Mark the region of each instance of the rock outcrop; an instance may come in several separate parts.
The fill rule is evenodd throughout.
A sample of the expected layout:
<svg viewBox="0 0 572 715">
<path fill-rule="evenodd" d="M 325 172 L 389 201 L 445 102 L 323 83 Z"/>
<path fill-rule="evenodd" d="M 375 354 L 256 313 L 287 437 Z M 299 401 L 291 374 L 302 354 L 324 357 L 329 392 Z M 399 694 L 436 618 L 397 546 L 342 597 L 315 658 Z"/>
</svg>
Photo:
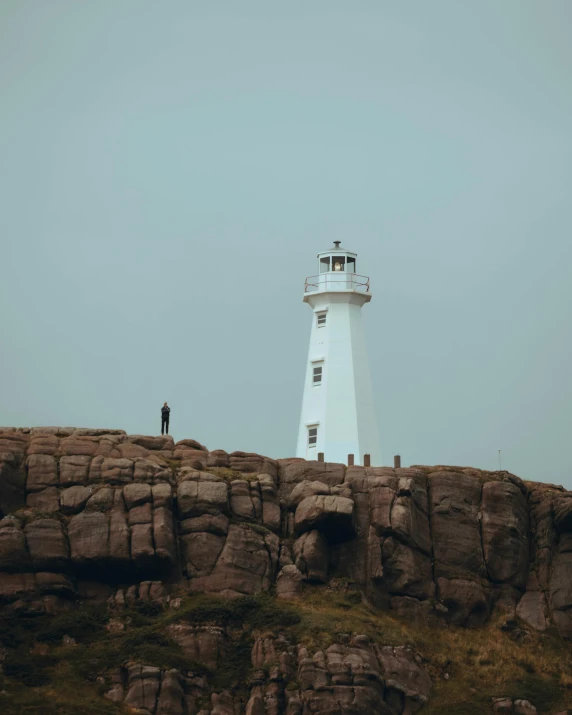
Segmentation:
<svg viewBox="0 0 572 715">
<path fill-rule="evenodd" d="M 141 601 L 164 605 L 186 593 L 209 593 L 231 598 L 273 592 L 283 600 L 303 598 L 306 590 L 327 585 L 333 574 L 352 582 L 369 602 L 414 622 L 480 628 L 498 613 L 540 633 L 553 626 L 563 638 L 572 638 L 572 495 L 556 485 L 524 482 L 512 474 L 457 467 L 368 468 L 291 459 L 273 460 L 256 454 L 209 451 L 197 441 L 126 434 L 119 430 L 36 428 L 0 430 L 0 606 L 7 612 L 58 613 L 81 602 L 106 602 L 118 612 Z M 240 713 L 411 713 L 426 703 L 432 683 L 417 653 L 354 634 L 350 642 L 333 644 L 323 651 L 267 638 L 256 644 L 248 701 L 239 703 L 230 691 L 210 692 L 200 674 L 141 663 L 116 672 L 107 699 L 150 713 L 199 713 Z M 227 633 L 190 626 L 173 628 L 171 635 L 192 660 L 218 667 Z M 509 699 L 511 713 L 525 706 Z M 494 708 L 503 711 L 500 698 Z"/>
</svg>

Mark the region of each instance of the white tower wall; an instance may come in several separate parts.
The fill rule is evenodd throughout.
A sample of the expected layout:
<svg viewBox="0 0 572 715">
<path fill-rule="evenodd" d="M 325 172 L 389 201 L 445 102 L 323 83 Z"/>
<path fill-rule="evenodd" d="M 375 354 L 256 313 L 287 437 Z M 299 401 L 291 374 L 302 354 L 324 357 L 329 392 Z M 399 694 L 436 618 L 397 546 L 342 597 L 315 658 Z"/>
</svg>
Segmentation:
<svg viewBox="0 0 572 715">
<path fill-rule="evenodd" d="M 372 467 L 381 465 L 381 456 L 361 310 L 362 306 L 371 300 L 371 293 L 356 289 L 362 285 L 355 274 L 330 272 L 319 275 L 313 285 L 318 289 L 305 294 L 304 299 L 313 309 L 313 315 L 296 456 L 308 459 L 317 459 L 318 452 L 323 452 L 326 461 L 345 463 L 349 454 L 354 454 L 355 464 L 363 464 L 363 454 L 370 454 Z M 321 384 L 314 383 L 314 368 L 322 366 Z M 309 444 L 309 431 L 312 427 L 317 429 L 316 445 Z M 325 324 L 319 324 L 317 316 L 325 314 Z"/>
</svg>

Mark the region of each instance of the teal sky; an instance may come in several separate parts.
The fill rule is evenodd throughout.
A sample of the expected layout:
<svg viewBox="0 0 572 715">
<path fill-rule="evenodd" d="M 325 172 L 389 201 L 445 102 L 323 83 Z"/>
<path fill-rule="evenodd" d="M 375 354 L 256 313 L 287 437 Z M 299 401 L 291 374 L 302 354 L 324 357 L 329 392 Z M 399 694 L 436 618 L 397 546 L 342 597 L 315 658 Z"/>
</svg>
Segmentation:
<svg viewBox="0 0 572 715">
<path fill-rule="evenodd" d="M 316 272 L 316 254 L 338 240 L 359 254 L 358 271 L 371 276 L 373 299 L 364 314 L 385 463 L 400 451 L 404 463 L 449 463 L 496 469 L 500 447 L 505 467 L 525 478 L 572 485 L 572 327 L 572 2 L 568 0 L 438 0 L 355 2 L 194 2 L 190 0 L 4 0 L 0 5 L 0 266 L 0 424 L 101 426 L 157 434 L 162 401 L 171 403 L 174 438 L 193 437 L 216 449 L 255 451 L 278 457 L 294 455 L 311 314 L 302 301 L 304 277 Z"/>
</svg>

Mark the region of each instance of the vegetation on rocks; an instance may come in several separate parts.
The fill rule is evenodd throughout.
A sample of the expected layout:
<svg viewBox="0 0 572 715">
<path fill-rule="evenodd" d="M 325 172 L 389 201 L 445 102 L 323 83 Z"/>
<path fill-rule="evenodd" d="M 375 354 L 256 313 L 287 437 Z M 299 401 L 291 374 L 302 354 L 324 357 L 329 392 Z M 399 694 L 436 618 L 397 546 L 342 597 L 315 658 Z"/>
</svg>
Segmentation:
<svg viewBox="0 0 572 715">
<path fill-rule="evenodd" d="M 410 645 L 421 657 L 434 683 L 431 700 L 424 710 L 429 715 L 484 712 L 489 709 L 493 697 L 504 696 L 529 699 L 541 713 L 556 713 L 571 701 L 572 657 L 569 646 L 555 633 L 534 634 L 526 630 L 517 640 L 501 621 L 472 630 L 453 626 L 441 629 L 417 626 L 370 606 L 356 590 L 325 589 L 317 587 L 302 600 L 285 603 L 267 595 L 230 599 L 202 594 L 184 597 L 178 609 L 162 609 L 144 601 L 118 615 L 101 606 L 84 606 L 62 614 L 29 616 L 12 614 L 2 620 L 0 639 L 5 648 L 3 692 L 0 696 L 2 713 L 72 714 L 78 708 L 91 713 L 121 712 L 121 708 L 101 698 L 109 683 L 109 675 L 115 668 L 135 662 L 167 669 L 174 668 L 207 676 L 215 689 L 228 689 L 246 698 L 248 681 L 252 674 L 251 653 L 256 637 L 281 635 L 296 644 L 320 651 L 335 643 L 348 642 L 352 635 L 365 634 L 374 642 L 385 645 Z M 222 664 L 214 670 L 185 656 L 183 649 L 168 635 L 168 626 L 174 623 L 224 627 L 229 635 Z M 108 631 L 111 618 L 123 624 L 125 630 Z M 298 685 L 294 678 L 286 687 L 293 691 Z"/>
</svg>

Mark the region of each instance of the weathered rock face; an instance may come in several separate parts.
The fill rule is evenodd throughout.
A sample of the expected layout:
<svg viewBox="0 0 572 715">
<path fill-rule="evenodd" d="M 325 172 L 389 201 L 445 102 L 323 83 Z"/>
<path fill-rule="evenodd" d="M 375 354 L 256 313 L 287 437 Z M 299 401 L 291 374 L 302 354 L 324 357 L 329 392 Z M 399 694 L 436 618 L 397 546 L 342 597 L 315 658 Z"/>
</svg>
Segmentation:
<svg viewBox="0 0 572 715">
<path fill-rule="evenodd" d="M 279 598 L 302 598 L 306 589 L 327 585 L 333 573 L 355 582 L 369 601 L 414 621 L 480 627 L 497 609 L 541 632 L 554 624 L 562 636 L 572 638 L 572 496 L 560 487 L 537 483 L 527 484 L 510 474 L 455 467 L 367 468 L 292 459 L 275 461 L 255 454 L 209 451 L 196 441 L 126 434 L 120 431 L 45 428 L 0 430 L 0 605 L 10 609 L 53 612 L 72 606 L 78 599 L 107 600 L 116 608 L 125 608 L 142 599 L 164 604 L 173 590 L 243 596 L 274 590 Z M 411 653 L 357 641 L 310 655 L 290 645 L 281 651 L 282 681 L 258 678 L 248 703 L 237 704 L 222 691 L 211 701 L 208 712 L 289 713 L 413 712 L 426 698 L 428 684 Z M 189 699 L 205 699 L 199 685 L 182 673 L 138 666 L 119 675 L 108 698 L 152 713 L 189 712 Z M 214 666 L 222 654 L 224 635 L 190 627 L 172 633 L 192 659 Z M 287 676 L 300 686 L 286 691 Z"/>
<path fill-rule="evenodd" d="M 35 574 L 47 572 L 81 579 L 87 573 L 109 583 L 168 577 L 188 580 L 190 590 L 245 595 L 267 590 L 276 583 L 280 595 L 298 595 L 307 583 L 326 583 L 333 569 L 358 582 L 373 602 L 426 615 L 440 601 L 439 618 L 466 625 L 484 623 L 498 603 L 538 630 L 555 623 L 563 635 L 572 636 L 572 496 L 560 488 L 540 484 L 526 485 L 513 475 L 450 467 L 364 468 L 292 459 L 275 461 L 255 454 L 211 452 L 192 439 L 175 444 L 170 437 L 129 436 L 120 431 L 44 428 L 0 431 L 0 507 L 6 518 L 0 522 L 0 571 L 18 575 L 18 585 L 7 575 L 4 601 L 24 592 L 32 601 L 39 598 Z"/>
<path fill-rule="evenodd" d="M 333 644 L 327 650 L 310 653 L 306 647 L 294 647 L 286 641 L 278 641 L 270 638 L 258 639 L 252 651 L 252 664 L 257 674 L 246 709 L 247 713 L 332 713 L 377 713 L 389 715 L 396 713 L 414 713 L 427 702 L 431 688 L 431 679 L 419 664 L 421 659 L 409 648 L 379 647 L 369 641 L 368 637 L 357 635 L 347 644 Z M 290 681 L 294 687 L 285 687 Z"/>
</svg>

